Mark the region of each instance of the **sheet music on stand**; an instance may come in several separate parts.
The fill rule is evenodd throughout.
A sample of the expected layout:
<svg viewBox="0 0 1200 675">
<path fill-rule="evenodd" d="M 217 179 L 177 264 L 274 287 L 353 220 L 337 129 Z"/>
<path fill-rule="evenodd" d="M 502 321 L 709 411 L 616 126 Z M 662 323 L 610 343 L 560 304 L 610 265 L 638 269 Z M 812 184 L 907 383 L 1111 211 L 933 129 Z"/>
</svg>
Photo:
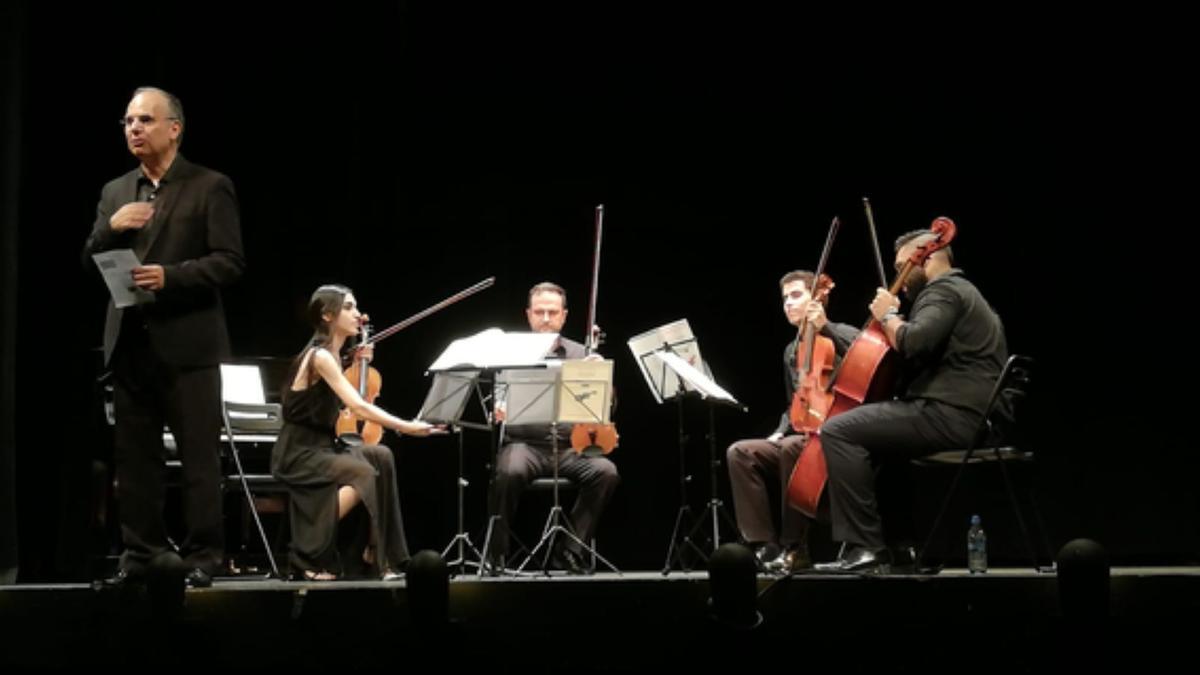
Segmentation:
<svg viewBox="0 0 1200 675">
<path fill-rule="evenodd" d="M 559 385 L 561 363 L 550 362 L 545 370 L 506 370 L 498 374 L 496 385 L 497 390 L 496 399 L 504 403 L 506 410 L 505 426 L 548 425 L 558 421 L 558 404 L 559 397 L 555 395 Z"/>
<path fill-rule="evenodd" d="M 714 399 L 737 407 L 741 407 L 740 403 L 728 392 L 718 385 L 715 381 L 673 352 L 664 349 L 656 352 L 657 356 L 685 382 L 684 387 L 696 391 L 705 399 Z"/>
<path fill-rule="evenodd" d="M 638 335 L 630 339 L 628 343 L 636 362 L 655 398 L 658 403 L 673 398 L 683 391 L 682 382 L 673 368 L 668 368 L 660 357 L 660 351 L 667 347 L 689 364 L 707 370 L 700 353 L 699 346 L 687 320 L 681 319 Z"/>
<path fill-rule="evenodd" d="M 674 399 L 679 409 L 679 465 L 680 505 L 675 522 L 662 574 L 668 574 L 676 561 L 686 570 L 691 568 L 684 552 L 697 553 L 706 563 L 710 556 L 692 539 L 706 523 L 711 523 L 710 549 L 715 552 L 720 542 L 720 521 L 724 520 L 728 528 L 737 531 L 736 523 L 719 497 L 717 471 L 720 464 L 717 453 L 714 406 L 708 405 L 709 499 L 699 518 L 693 518 L 687 492 L 690 477 L 686 472 L 686 439 L 683 420 L 685 393 L 696 391 L 705 402 L 726 404 L 747 411 L 732 395 L 714 381 L 699 354 L 698 343 L 685 319 L 648 331 L 630 340 L 629 345 L 656 400 L 660 403 L 667 399 Z"/>
<path fill-rule="evenodd" d="M 612 393 L 613 362 L 609 360 L 569 360 L 563 362 L 561 369 L 561 385 L 558 390 L 557 421 L 561 423 L 586 423 L 608 424 L 610 420 Z"/>
<path fill-rule="evenodd" d="M 437 372 L 453 370 L 472 370 L 518 368 L 541 368 L 545 366 L 543 359 L 552 348 L 559 335 L 553 333 L 507 332 L 497 328 L 491 328 L 471 336 L 453 341 L 429 367 L 427 372 Z"/>
<path fill-rule="evenodd" d="M 448 371 L 435 373 L 428 393 L 415 419 L 434 424 L 454 425 L 460 422 L 468 400 L 474 389 L 475 382 L 479 375 L 479 370 L 469 370 L 467 371 Z"/>
</svg>

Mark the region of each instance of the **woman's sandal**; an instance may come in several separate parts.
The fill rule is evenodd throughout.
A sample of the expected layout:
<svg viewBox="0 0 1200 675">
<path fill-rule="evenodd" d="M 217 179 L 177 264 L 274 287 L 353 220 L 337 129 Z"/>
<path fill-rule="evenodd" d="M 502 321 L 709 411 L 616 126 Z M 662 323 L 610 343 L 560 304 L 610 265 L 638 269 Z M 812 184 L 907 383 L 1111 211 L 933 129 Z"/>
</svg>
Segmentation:
<svg viewBox="0 0 1200 675">
<path fill-rule="evenodd" d="M 328 571 L 320 570 L 305 570 L 299 575 L 293 575 L 294 580 L 313 581 L 333 581 L 337 579 L 337 575 Z"/>
</svg>

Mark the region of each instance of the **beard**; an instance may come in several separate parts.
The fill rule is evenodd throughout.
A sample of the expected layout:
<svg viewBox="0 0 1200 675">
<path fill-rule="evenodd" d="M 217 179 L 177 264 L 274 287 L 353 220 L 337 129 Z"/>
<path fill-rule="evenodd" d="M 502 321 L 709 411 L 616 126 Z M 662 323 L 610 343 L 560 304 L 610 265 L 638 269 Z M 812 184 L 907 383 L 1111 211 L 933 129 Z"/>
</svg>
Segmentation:
<svg viewBox="0 0 1200 675">
<path fill-rule="evenodd" d="M 904 290 L 909 300 L 913 300 L 928 283 L 928 279 L 923 268 L 914 266 L 905 282 L 904 286 Z"/>
</svg>

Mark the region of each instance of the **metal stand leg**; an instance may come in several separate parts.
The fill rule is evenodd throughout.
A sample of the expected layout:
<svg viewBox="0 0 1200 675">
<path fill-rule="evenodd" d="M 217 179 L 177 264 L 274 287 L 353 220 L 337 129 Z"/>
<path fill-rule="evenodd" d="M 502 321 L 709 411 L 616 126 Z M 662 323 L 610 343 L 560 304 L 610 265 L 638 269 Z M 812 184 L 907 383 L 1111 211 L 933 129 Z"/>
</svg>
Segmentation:
<svg viewBox="0 0 1200 675">
<path fill-rule="evenodd" d="M 545 524 L 541 538 L 516 571 L 520 574 L 544 547 L 542 571 L 548 575 L 548 569 L 556 537 L 561 535 L 573 541 L 594 560 L 598 560 L 612 571 L 620 574 L 620 570 L 597 552 L 595 548 L 582 540 L 572 530 L 560 504 L 558 483 L 559 453 L 557 441 L 557 423 L 551 423 L 553 477 L 555 481 L 553 488 L 553 506 Z"/>
<path fill-rule="evenodd" d="M 263 543 L 271 570 L 271 576 L 277 579 L 282 578 L 272 548 L 271 541 L 267 536 L 247 481 L 246 476 L 236 444 L 232 440 L 232 434 L 230 434 L 230 445 L 247 505 L 247 507 L 255 522 L 258 533 Z"/>
<path fill-rule="evenodd" d="M 446 560 L 447 569 L 452 574 L 465 574 L 468 568 L 482 569 L 483 563 L 483 556 L 479 549 L 474 545 L 464 527 L 464 492 L 469 483 L 464 477 L 463 438 L 464 432 L 461 427 L 455 427 L 455 431 L 458 435 L 458 467 L 457 490 L 457 533 L 441 553 L 441 558 L 446 559 L 452 549 L 457 548 L 457 557 L 452 560 Z"/>
<path fill-rule="evenodd" d="M 694 543 L 693 538 L 708 521 L 711 525 L 711 550 L 715 551 L 720 544 L 720 523 L 722 518 L 728 528 L 737 531 L 736 523 L 718 496 L 718 482 L 717 471 L 721 465 L 716 453 L 715 420 L 713 408 L 710 404 L 709 411 L 709 429 L 708 433 L 709 449 L 710 496 L 704 510 L 681 540 L 675 555 L 681 560 L 682 548 L 686 546 L 694 550 L 706 563 L 709 557 L 702 548 Z M 690 517 L 690 512 L 685 505 L 681 509 L 676 522 L 676 533 L 673 533 L 672 546 L 676 546 L 675 537 L 685 513 Z M 671 559 L 669 556 L 664 574 L 669 574 Z"/>
<path fill-rule="evenodd" d="M 703 550 L 694 543 L 688 533 L 693 531 L 694 518 L 691 507 L 688 503 L 687 484 L 691 482 L 692 476 L 686 472 L 685 450 L 687 439 L 683 422 L 683 395 L 676 396 L 677 408 L 678 433 L 680 506 L 676 516 L 662 573 L 665 577 L 672 569 L 673 564 L 678 563 L 682 571 L 692 571 L 691 562 L 684 557 L 685 550 L 706 561 L 707 557 Z"/>
</svg>

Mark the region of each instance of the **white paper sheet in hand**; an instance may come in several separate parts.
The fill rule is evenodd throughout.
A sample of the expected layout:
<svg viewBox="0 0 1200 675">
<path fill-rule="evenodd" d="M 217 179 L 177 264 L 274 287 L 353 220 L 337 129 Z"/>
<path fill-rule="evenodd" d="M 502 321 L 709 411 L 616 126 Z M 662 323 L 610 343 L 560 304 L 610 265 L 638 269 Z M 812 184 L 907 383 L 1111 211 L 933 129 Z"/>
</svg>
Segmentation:
<svg viewBox="0 0 1200 675">
<path fill-rule="evenodd" d="M 154 293 L 138 288 L 133 282 L 132 271 L 135 267 L 140 267 L 141 263 L 131 249 L 116 249 L 94 254 L 92 256 L 112 296 L 115 307 L 122 308 L 154 301 Z"/>
</svg>

